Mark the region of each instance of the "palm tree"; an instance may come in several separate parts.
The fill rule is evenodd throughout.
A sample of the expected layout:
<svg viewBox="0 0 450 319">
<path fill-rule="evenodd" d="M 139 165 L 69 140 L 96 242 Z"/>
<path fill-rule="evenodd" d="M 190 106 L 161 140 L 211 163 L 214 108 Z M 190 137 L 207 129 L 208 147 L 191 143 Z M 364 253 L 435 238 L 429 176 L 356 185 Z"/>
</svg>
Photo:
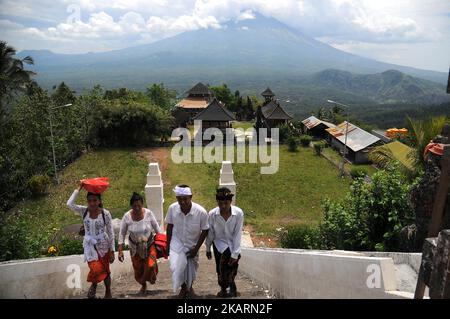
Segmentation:
<svg viewBox="0 0 450 319">
<path fill-rule="evenodd" d="M 441 116 L 437 117 L 433 117 L 426 120 L 414 120 L 408 117 L 407 118 L 408 124 L 411 129 L 410 131 L 411 143 L 414 149 L 409 156 L 413 161 L 418 168 L 423 167 L 424 163 L 424 152 L 426 147 L 430 142 L 433 139 L 442 132 L 442 130 L 447 120 L 446 116 Z"/>
<path fill-rule="evenodd" d="M 439 117 L 433 117 L 426 120 L 414 120 L 408 117 L 407 119 L 410 129 L 409 137 L 412 148 L 411 152 L 407 155 L 408 160 L 411 161 L 412 165 L 406 165 L 395 158 L 390 148 L 385 145 L 374 148 L 369 154 L 369 158 L 372 162 L 376 163 L 379 168 L 386 168 L 397 162 L 399 166 L 407 176 L 412 178 L 416 176 L 424 166 L 424 151 L 429 142 L 439 134 L 440 134 L 447 120 L 446 116 L 441 116 Z"/>
<path fill-rule="evenodd" d="M 386 168 L 391 165 L 395 160 L 396 162 L 394 155 L 390 149 L 384 145 L 382 146 L 376 147 L 372 149 L 369 153 L 369 160 L 376 164 L 378 167 L 382 168 Z"/>
<path fill-rule="evenodd" d="M 8 155 L 8 137 L 10 132 L 6 109 L 5 111 L 2 103 L 9 103 L 11 99 L 16 92 L 25 90 L 28 83 L 31 83 L 31 77 L 34 73 L 30 71 L 24 70 L 24 64 L 33 64 L 33 59 L 28 56 L 22 59 L 13 58 L 17 50 L 7 45 L 5 41 L 0 41 L 0 165 L 0 180 L 5 178 L 2 173 L 6 172 L 11 165 L 11 160 Z"/>
<path fill-rule="evenodd" d="M 0 41 L 0 112 L 2 109 L 2 103 L 13 96 L 16 92 L 23 91 L 28 83 L 31 81 L 31 76 L 35 74 L 34 72 L 24 69 L 24 64 L 32 65 L 34 62 L 30 56 L 20 59 L 14 58 L 16 51 L 13 47 L 9 46 L 4 41 Z"/>
</svg>

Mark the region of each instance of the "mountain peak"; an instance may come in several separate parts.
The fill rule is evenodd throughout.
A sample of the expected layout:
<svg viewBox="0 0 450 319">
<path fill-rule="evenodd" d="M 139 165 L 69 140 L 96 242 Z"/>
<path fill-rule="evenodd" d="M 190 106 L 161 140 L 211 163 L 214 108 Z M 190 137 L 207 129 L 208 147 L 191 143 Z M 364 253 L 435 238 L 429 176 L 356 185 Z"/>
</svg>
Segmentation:
<svg viewBox="0 0 450 319">
<path fill-rule="evenodd" d="M 285 24 L 274 18 L 266 16 L 258 12 L 249 12 L 245 14 L 243 19 L 238 19 L 240 18 L 230 20 L 224 24 L 226 29 L 254 30 L 284 30 L 287 32 L 299 32 L 291 28 Z"/>
</svg>

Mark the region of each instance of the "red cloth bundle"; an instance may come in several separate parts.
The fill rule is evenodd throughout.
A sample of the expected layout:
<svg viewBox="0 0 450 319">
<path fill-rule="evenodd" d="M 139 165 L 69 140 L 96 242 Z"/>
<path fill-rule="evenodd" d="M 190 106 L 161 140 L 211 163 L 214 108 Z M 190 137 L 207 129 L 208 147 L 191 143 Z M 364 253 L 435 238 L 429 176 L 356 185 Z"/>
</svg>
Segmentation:
<svg viewBox="0 0 450 319">
<path fill-rule="evenodd" d="M 158 259 L 163 257 L 166 259 L 168 258 L 167 251 L 167 238 L 166 234 L 159 233 L 155 235 L 154 239 L 154 243 L 156 247 L 157 253 L 157 257 Z"/>
<path fill-rule="evenodd" d="M 443 148 L 443 144 L 430 142 L 426 147 L 424 151 L 424 156 L 429 152 L 439 156 L 443 156 L 444 149 Z"/>
<path fill-rule="evenodd" d="M 108 188 L 109 184 L 109 178 L 105 177 L 97 177 L 99 178 L 84 179 L 80 181 L 83 183 L 83 187 L 89 192 L 96 194 L 100 194 L 102 193 Z"/>
</svg>

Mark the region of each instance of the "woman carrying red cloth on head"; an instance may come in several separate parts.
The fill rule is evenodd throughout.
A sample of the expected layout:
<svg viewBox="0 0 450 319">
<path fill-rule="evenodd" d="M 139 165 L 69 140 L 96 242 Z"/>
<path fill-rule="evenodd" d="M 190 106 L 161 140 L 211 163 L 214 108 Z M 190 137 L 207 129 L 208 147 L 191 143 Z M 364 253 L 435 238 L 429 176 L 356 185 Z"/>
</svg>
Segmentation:
<svg viewBox="0 0 450 319">
<path fill-rule="evenodd" d="M 133 193 L 130 202 L 132 209 L 125 214 L 122 219 L 119 235 L 118 257 L 121 262 L 124 260 L 123 247 L 127 233 L 129 233 L 129 241 L 130 253 L 136 281 L 142 286 L 139 292 L 141 294 L 146 294 L 147 286 L 147 280 L 151 284 L 155 284 L 158 271 L 157 260 L 157 251 L 154 242 L 154 233 L 158 234 L 161 233 L 160 227 L 154 216 L 153 212 L 143 207 L 143 197 L 137 193 Z"/>
<path fill-rule="evenodd" d="M 97 285 L 98 283 L 103 281 L 105 285 L 105 298 L 112 298 L 111 291 L 110 263 L 114 262 L 114 258 L 115 245 L 111 214 L 108 210 L 104 209 L 102 205 L 101 194 L 87 192 L 87 202 L 88 206 L 76 205 L 75 203 L 80 191 L 84 187 L 84 182 L 82 181 L 79 188 L 75 190 L 67 202 L 67 206 L 73 211 L 81 215 L 83 219 L 84 235 L 83 245 L 84 251 L 84 258 L 87 263 L 90 270 L 87 279 L 87 281 L 92 283 L 88 293 L 88 298 L 95 298 Z"/>
</svg>

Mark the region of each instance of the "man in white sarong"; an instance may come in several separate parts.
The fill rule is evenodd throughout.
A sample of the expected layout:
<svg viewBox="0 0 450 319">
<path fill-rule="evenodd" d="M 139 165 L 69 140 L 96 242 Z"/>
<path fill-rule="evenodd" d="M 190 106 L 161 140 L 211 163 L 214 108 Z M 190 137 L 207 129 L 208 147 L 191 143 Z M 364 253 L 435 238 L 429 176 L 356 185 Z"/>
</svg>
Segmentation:
<svg viewBox="0 0 450 319">
<path fill-rule="evenodd" d="M 192 286 L 195 280 L 199 264 L 199 259 L 198 252 L 208 234 L 209 225 L 208 222 L 208 213 L 203 207 L 196 203 L 192 202 L 192 192 L 188 185 L 179 185 L 174 188 L 177 202 L 170 205 L 165 221 L 167 225 L 166 229 L 167 235 L 167 250 L 169 254 L 170 268 L 172 272 L 172 279 L 174 292 L 181 287 L 178 298 L 193 298 L 195 295 Z"/>
</svg>

